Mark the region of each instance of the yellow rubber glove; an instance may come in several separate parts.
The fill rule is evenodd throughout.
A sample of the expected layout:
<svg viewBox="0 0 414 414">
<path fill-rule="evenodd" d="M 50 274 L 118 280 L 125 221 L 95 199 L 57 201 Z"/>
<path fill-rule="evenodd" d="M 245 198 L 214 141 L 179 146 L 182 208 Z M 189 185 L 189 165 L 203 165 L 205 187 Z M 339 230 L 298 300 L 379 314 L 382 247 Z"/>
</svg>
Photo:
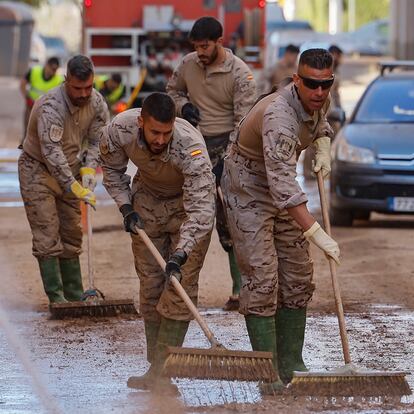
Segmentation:
<svg viewBox="0 0 414 414">
<path fill-rule="evenodd" d="M 94 193 L 90 190 L 81 186 L 78 181 L 75 181 L 71 184 L 70 188 L 73 194 L 78 198 L 86 203 L 90 204 L 94 209 L 96 205 L 96 197 Z"/>
<path fill-rule="evenodd" d="M 329 176 L 331 169 L 331 139 L 328 137 L 321 137 L 316 139 L 313 143 L 315 147 L 315 164 L 313 170 L 316 173 L 322 170 L 322 174 L 323 178 L 327 178 Z"/>
<path fill-rule="evenodd" d="M 340 263 L 339 256 L 340 258 L 340 250 L 338 245 L 336 241 L 331 238 L 321 227 L 318 222 L 315 222 L 304 234 L 305 237 L 325 252 L 326 255 L 330 257 L 339 265 Z"/>
<path fill-rule="evenodd" d="M 95 188 L 97 183 L 96 178 L 96 170 L 92 168 L 88 167 L 81 167 L 80 170 L 80 175 L 82 179 L 82 186 L 91 190 L 92 192 Z"/>
</svg>

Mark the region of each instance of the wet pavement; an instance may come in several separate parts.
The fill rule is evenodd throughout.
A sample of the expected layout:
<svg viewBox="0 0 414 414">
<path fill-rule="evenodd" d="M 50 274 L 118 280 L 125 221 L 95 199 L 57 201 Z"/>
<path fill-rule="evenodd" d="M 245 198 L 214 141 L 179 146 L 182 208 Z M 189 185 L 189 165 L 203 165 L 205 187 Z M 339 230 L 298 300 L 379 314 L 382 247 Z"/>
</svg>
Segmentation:
<svg viewBox="0 0 414 414">
<path fill-rule="evenodd" d="M 400 400 L 372 398 L 364 400 L 360 398 L 295 398 L 289 395 L 262 399 L 255 383 L 179 380 L 180 397 L 174 398 L 156 395 L 146 391 L 134 391 L 126 387 L 127 378 L 132 375 L 140 375 L 147 368 L 142 320 L 133 318 L 100 318 L 70 319 L 62 321 L 49 320 L 45 312 L 15 311 L 9 314 L 23 345 L 27 347 L 31 361 L 49 393 L 59 406 L 62 413 L 190 413 L 211 412 L 215 413 L 248 412 L 262 413 L 277 410 L 282 413 L 324 412 L 337 413 L 410 413 L 414 412 L 414 397 L 404 397 Z M 371 306 L 363 313 L 355 310 L 347 315 L 348 331 L 350 337 L 351 353 L 357 366 L 373 370 L 396 371 L 409 371 L 413 367 L 414 343 L 414 313 L 395 307 Z M 23 368 L 6 342 L 4 335 L 0 333 L 0 379 L 0 412 L 11 414 L 42 413 L 48 412 L 40 402 L 34 391 L 29 375 Z M 336 318 L 333 314 L 313 313 L 308 317 L 304 359 L 311 371 L 337 368 L 343 365 Z M 212 309 L 202 312 L 216 336 L 228 348 L 246 350 L 250 349 L 242 316 L 236 313 L 229 313 Z M 208 344 L 196 322 L 192 322 L 185 342 L 186 346 L 206 348 Z M 414 389 L 414 375 L 410 374 L 406 376 L 410 385 Z"/>
</svg>

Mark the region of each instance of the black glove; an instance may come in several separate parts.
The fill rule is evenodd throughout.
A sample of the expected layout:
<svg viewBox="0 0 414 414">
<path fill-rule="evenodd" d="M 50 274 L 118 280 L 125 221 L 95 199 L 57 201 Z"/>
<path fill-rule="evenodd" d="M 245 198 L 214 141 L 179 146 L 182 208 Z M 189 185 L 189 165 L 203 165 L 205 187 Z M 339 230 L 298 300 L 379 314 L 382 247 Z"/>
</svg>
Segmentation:
<svg viewBox="0 0 414 414">
<path fill-rule="evenodd" d="M 135 229 L 137 227 L 143 230 L 144 226 L 144 225 L 143 221 L 136 211 L 135 212 L 131 204 L 125 204 L 120 207 L 120 212 L 122 213 L 124 220 L 124 227 L 126 232 L 130 232 L 136 234 L 138 234 Z"/>
<path fill-rule="evenodd" d="M 176 273 L 181 274 L 181 266 L 184 265 L 187 259 L 187 254 L 182 250 L 176 250 L 170 257 L 166 265 L 165 271 L 169 277 L 172 273 Z"/>
<path fill-rule="evenodd" d="M 182 115 L 182 117 L 195 127 L 197 127 L 198 124 L 200 120 L 200 114 L 199 110 L 196 106 L 189 102 L 183 106 L 181 111 Z"/>
</svg>

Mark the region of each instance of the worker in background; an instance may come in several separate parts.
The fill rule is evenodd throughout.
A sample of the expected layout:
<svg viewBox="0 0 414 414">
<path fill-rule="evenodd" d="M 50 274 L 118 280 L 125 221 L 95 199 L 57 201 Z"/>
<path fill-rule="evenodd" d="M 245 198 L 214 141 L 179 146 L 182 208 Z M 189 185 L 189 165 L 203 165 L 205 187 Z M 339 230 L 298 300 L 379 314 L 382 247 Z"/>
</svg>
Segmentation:
<svg viewBox="0 0 414 414">
<path fill-rule="evenodd" d="M 280 86 L 286 86 L 286 84 L 291 82 L 291 79 L 297 68 L 297 59 L 300 51 L 298 47 L 290 43 L 285 49 L 282 57 L 269 69 L 263 70 L 258 83 L 258 91 L 262 94 L 267 94 L 272 90 L 276 90 Z"/>
<path fill-rule="evenodd" d="M 254 103 L 256 94 L 254 77 L 246 64 L 229 50 L 223 47 L 223 28 L 219 21 L 212 17 L 202 17 L 195 22 L 189 35 L 195 51 L 185 56 L 174 72 L 167 85 L 167 92 L 174 100 L 177 106 L 177 115 L 185 119 L 200 130 L 205 140 L 216 178 L 217 186 L 219 185 L 222 173 L 224 156 L 233 131 L 238 123 Z M 233 248 L 224 213 L 223 202 L 218 195 L 216 206 L 216 226 L 222 248 L 228 253 L 232 283 L 232 294 L 224 307 L 225 310 L 237 310 L 239 302 L 238 298 L 240 289 L 240 276 L 234 256 Z"/>
<path fill-rule="evenodd" d="M 18 161 L 18 168 L 21 194 L 33 237 L 32 252 L 38 261 L 45 292 L 52 303 L 80 300 L 83 290 L 79 258 L 82 240 L 80 200 L 95 206 L 96 199 L 93 191 L 96 184 L 95 169 L 98 163 L 98 140 L 101 128 L 110 120 L 105 100 L 93 88 L 94 69 L 91 60 L 85 56 L 79 55 L 69 60 L 64 84 L 50 91 L 35 101 L 23 145 L 23 150 Z"/>
<path fill-rule="evenodd" d="M 333 70 L 335 78 L 334 83 L 332 86 L 330 94 L 331 94 L 331 103 L 333 107 L 342 108 L 339 90 L 340 86 L 340 77 L 339 68 L 342 62 L 343 52 L 339 47 L 335 45 L 331 45 L 328 50 L 332 54 L 333 58 Z"/>
<path fill-rule="evenodd" d="M 166 346 L 182 346 L 192 315 L 167 278 L 173 273 L 181 273 L 181 284 L 195 304 L 197 303 L 199 274 L 208 248 L 214 221 L 215 185 L 211 165 L 202 135 L 185 120 L 176 118 L 176 108 L 173 100 L 166 93 L 154 92 L 146 98 L 141 109 L 132 109 L 117 115 L 103 131 L 100 147 L 104 186 L 117 204 L 123 217 L 125 230 L 131 234 L 136 271 L 140 281 L 140 312 L 144 320 L 147 349 L 147 358 L 151 365 L 147 373 L 138 377 L 131 377 L 128 381 L 129 388 L 144 389 L 156 389 L 160 387 L 176 393 L 176 388 L 169 380 L 159 377 L 167 355 Z M 165 272 L 161 268 L 136 231 L 137 227 L 144 230 L 167 262 Z M 139 168 L 130 188 L 130 177 L 125 173 L 129 160 Z"/>
<path fill-rule="evenodd" d="M 240 294 L 240 311 L 244 316 L 253 351 L 271 351 L 274 356 L 274 366 L 281 379 L 270 385 L 261 384 L 261 389 L 264 394 L 276 392 L 291 380 L 293 371 L 306 371 L 302 356 L 306 319 L 306 307 L 314 292 L 313 273 L 313 264 L 309 254 L 309 242 L 313 243 L 338 263 L 339 251 L 337 243 L 324 231 L 307 209 L 307 198 L 296 180 L 296 167 L 299 153 L 310 144 L 316 147 L 314 172 L 321 171 L 326 178 L 330 171 L 330 145 L 332 131 L 325 116 L 329 103 L 329 91 L 334 80 L 331 55 L 325 49 L 311 49 L 302 53 L 299 63 L 298 72 L 293 75 L 293 83 L 259 100 L 240 124 L 236 141 L 231 147 L 225 161 L 222 183 L 226 201 L 227 215 L 242 280 L 242 288 Z"/>
<path fill-rule="evenodd" d="M 122 76 L 118 73 L 113 73 L 110 77 L 106 76 L 97 76 L 94 81 L 95 88 L 100 92 L 105 99 L 109 108 L 113 113 L 112 109 L 117 102 L 121 100 L 125 96 L 126 90 L 125 86 L 122 82 Z"/>
<path fill-rule="evenodd" d="M 36 100 L 45 93 L 59 85 L 63 82 L 64 78 L 57 73 L 60 65 L 59 59 L 56 57 L 50 57 L 47 61 L 44 66 L 38 65 L 32 67 L 20 81 L 20 90 L 26 101 L 24 117 L 24 137 L 32 108 Z"/>
</svg>

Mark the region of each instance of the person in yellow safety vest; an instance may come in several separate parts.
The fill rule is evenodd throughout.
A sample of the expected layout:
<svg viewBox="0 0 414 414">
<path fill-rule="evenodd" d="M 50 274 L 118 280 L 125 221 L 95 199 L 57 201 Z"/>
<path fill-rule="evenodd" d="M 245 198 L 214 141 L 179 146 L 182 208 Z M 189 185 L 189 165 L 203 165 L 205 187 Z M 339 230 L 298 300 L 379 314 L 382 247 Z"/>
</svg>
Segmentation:
<svg viewBox="0 0 414 414">
<path fill-rule="evenodd" d="M 41 96 L 50 90 L 60 85 L 64 80 L 63 76 L 57 73 L 60 63 L 58 57 L 50 57 L 44 66 L 40 65 L 36 65 L 30 69 L 20 83 L 20 90 L 23 96 L 26 100 L 26 108 L 24 116 L 24 132 L 23 139 L 26 134 L 26 130 L 32 108 L 35 101 Z"/>
<path fill-rule="evenodd" d="M 111 77 L 105 76 L 99 76 L 95 78 L 94 83 L 95 87 L 104 97 L 111 112 L 113 107 L 125 94 L 125 87 L 122 81 L 122 76 L 118 73 L 112 73 Z"/>
</svg>

